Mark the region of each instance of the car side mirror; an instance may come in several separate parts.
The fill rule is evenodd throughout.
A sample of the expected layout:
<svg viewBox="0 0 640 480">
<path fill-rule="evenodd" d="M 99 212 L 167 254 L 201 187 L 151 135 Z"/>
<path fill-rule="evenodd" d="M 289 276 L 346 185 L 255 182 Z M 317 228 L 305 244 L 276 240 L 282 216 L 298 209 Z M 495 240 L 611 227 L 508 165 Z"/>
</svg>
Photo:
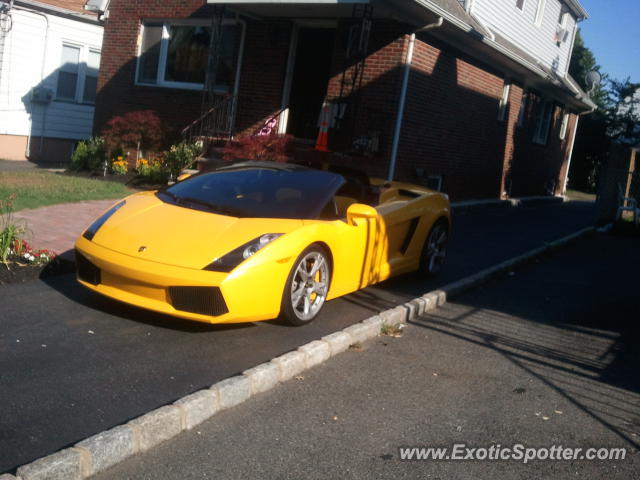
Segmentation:
<svg viewBox="0 0 640 480">
<path fill-rule="evenodd" d="M 354 203 L 348 207 L 347 212 L 347 220 L 349 224 L 355 225 L 355 219 L 359 218 L 370 219 L 375 219 L 378 217 L 378 213 L 376 209 L 369 205 L 358 203 Z"/>
</svg>

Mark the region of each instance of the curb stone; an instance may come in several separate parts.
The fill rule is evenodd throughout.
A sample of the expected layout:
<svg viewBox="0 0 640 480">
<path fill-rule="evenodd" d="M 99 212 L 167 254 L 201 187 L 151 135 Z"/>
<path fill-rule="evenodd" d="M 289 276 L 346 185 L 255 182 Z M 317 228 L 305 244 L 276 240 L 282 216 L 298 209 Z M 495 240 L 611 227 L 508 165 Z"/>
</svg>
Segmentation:
<svg viewBox="0 0 640 480">
<path fill-rule="evenodd" d="M 206 420 L 215 414 L 220 408 L 217 390 L 208 389 L 199 391 L 177 400 L 174 404 L 181 412 L 181 425 L 183 430 L 189 430 Z"/>
<path fill-rule="evenodd" d="M 411 321 L 422 314 L 445 304 L 449 298 L 485 282 L 499 274 L 593 232 L 594 227 L 588 227 L 457 281 L 334 333 L 311 342 L 262 364 L 247 370 L 241 375 L 225 379 L 215 384 L 208 390 L 200 391 L 177 400 L 174 404 L 161 407 L 129 422 L 83 440 L 74 447 L 65 449 L 36 460 L 17 469 L 17 476 L 6 474 L 0 476 L 0 480 L 82 480 L 110 467 L 139 452 L 143 452 L 195 426 L 220 411 L 242 403 L 258 393 L 266 391 L 306 370 L 323 363 L 331 357 L 346 351 L 351 344 L 372 339 L 379 335 L 383 325 L 394 326 Z"/>
</svg>

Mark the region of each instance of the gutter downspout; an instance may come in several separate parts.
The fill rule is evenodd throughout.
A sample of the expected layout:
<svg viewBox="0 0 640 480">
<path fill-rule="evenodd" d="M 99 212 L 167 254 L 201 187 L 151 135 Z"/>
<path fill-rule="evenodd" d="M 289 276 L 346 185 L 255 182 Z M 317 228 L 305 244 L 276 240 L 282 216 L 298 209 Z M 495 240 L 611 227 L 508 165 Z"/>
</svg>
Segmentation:
<svg viewBox="0 0 640 480">
<path fill-rule="evenodd" d="M 569 177 L 569 173 L 572 160 L 573 153 L 579 121 L 580 121 L 580 115 L 576 113 L 576 121 L 573 130 L 571 143 L 568 156 L 568 160 L 563 184 L 563 188 L 562 195 L 564 196 L 566 195 L 567 185 Z"/>
<path fill-rule="evenodd" d="M 403 78 L 397 116 L 395 126 L 388 176 L 388 180 L 392 181 L 395 175 L 396 166 L 405 107 L 408 88 L 410 75 L 413 59 L 413 55 L 416 37 L 416 33 L 426 31 L 434 28 L 438 28 L 442 26 L 444 21 L 441 15 L 436 22 L 424 26 L 411 34 L 406 58 L 404 64 Z"/>
</svg>

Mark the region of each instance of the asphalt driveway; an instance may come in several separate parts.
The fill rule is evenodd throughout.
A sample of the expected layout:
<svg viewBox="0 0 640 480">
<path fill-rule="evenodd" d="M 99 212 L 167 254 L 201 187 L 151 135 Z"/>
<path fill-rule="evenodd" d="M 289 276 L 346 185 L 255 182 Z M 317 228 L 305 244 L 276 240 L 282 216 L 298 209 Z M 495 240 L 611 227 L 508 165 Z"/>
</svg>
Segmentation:
<svg viewBox="0 0 640 480">
<path fill-rule="evenodd" d="M 597 235 L 464 295 L 410 324 L 402 339 L 382 337 L 365 345 L 365 351 L 350 350 L 305 373 L 304 378 L 291 380 L 232 409 L 218 413 L 214 418 L 146 453 L 137 455 L 99 476 L 95 480 L 155 479 L 180 480 L 211 478 L 240 479 L 327 479 L 419 478 L 424 479 L 637 479 L 640 471 L 640 363 L 637 285 L 631 280 L 640 267 L 640 250 L 637 239 Z M 625 460 L 517 461 L 399 461 L 399 447 L 450 447 L 459 443 L 471 448 L 510 447 L 519 443 L 527 448 L 562 446 L 566 448 L 626 448 Z"/>
<path fill-rule="evenodd" d="M 580 229 L 593 223 L 593 204 L 568 203 L 512 209 L 492 209 L 456 216 L 448 266 L 437 280 L 425 281 L 410 275 L 327 304 L 320 320 L 302 328 L 289 328 L 272 322 L 224 327 L 215 327 L 185 322 L 119 304 L 96 296 L 78 286 L 71 276 L 0 287 L 0 472 L 4 472 L 144 413 L 295 348 L 302 344 L 359 321 L 379 311 Z"/>
</svg>

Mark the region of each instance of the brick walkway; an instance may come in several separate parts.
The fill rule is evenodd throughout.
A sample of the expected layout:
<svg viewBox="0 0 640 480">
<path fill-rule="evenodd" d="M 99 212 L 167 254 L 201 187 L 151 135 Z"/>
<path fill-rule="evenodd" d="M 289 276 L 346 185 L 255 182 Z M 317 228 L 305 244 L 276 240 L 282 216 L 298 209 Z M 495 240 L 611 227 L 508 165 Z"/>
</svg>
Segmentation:
<svg viewBox="0 0 640 480">
<path fill-rule="evenodd" d="M 22 220 L 26 223 L 27 231 L 24 239 L 35 248 L 51 250 L 61 255 L 65 258 L 71 258 L 71 250 L 78 236 L 103 212 L 117 201 L 112 199 L 108 200 L 87 201 L 76 203 L 61 204 L 33 209 L 22 210 L 14 214 L 14 218 Z"/>
</svg>

